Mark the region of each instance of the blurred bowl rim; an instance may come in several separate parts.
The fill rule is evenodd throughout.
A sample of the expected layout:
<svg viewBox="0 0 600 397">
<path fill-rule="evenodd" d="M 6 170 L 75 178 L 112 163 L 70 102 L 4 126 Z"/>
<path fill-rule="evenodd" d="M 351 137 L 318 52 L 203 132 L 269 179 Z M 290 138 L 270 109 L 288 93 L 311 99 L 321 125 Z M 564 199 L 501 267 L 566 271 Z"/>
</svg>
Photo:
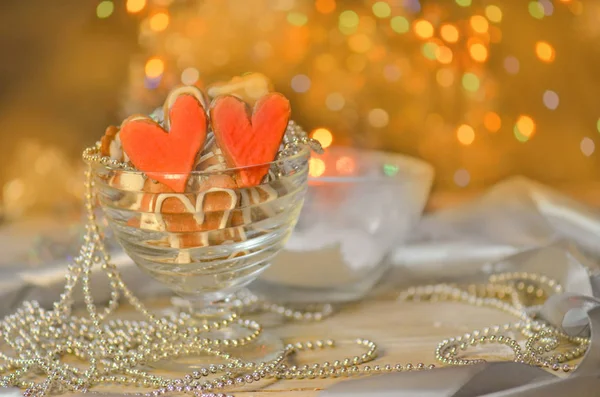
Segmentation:
<svg viewBox="0 0 600 397">
<path fill-rule="evenodd" d="M 315 177 L 308 175 L 308 182 L 339 183 L 370 182 L 398 182 L 398 176 L 404 177 L 408 175 L 412 176 L 411 180 L 417 178 L 431 185 L 435 174 L 434 168 L 430 163 L 418 158 L 400 153 L 370 149 L 341 146 L 333 146 L 326 149 L 324 153 L 320 155 L 312 155 L 317 158 L 322 158 L 326 156 L 330 153 L 334 154 L 338 157 L 347 154 L 351 154 L 361 157 L 377 157 L 381 158 L 381 165 L 387 161 L 398 166 L 398 169 L 403 171 L 390 176 L 386 175 L 368 175 L 364 176 L 358 175 L 352 175 L 320 176 Z"/>
</svg>

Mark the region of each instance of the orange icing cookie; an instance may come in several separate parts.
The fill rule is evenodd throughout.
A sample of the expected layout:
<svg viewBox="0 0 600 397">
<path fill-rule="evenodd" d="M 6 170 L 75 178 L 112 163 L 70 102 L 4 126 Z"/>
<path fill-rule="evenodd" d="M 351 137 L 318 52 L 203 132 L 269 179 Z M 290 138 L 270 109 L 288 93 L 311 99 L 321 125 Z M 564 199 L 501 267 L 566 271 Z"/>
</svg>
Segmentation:
<svg viewBox="0 0 600 397">
<path fill-rule="evenodd" d="M 210 110 L 211 124 L 216 140 L 227 162 L 230 167 L 252 167 L 238 172 L 237 185 L 243 187 L 259 185 L 269 170 L 269 165 L 257 166 L 272 162 L 275 158 L 281 144 L 290 116 L 291 110 L 289 101 L 280 93 L 271 93 L 261 98 L 255 105 L 251 115 L 246 103 L 234 96 L 223 96 L 214 100 Z"/>
<path fill-rule="evenodd" d="M 143 171 L 151 178 L 161 182 L 179 193 L 184 192 L 188 176 L 193 166 L 197 154 L 203 146 L 206 138 L 207 128 L 207 119 L 205 111 L 201 103 L 195 96 L 185 94 L 177 97 L 169 111 L 169 122 L 170 128 L 168 133 L 160 125 L 149 118 L 134 117 L 127 120 L 122 125 L 120 135 L 124 151 L 137 169 Z"/>
</svg>

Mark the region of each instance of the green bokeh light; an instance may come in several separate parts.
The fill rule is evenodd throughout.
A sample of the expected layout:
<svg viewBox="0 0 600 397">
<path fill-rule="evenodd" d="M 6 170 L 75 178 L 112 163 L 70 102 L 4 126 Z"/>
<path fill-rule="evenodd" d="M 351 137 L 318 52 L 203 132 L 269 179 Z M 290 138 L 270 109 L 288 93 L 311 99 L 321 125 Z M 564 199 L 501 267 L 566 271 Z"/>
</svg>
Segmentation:
<svg viewBox="0 0 600 397">
<path fill-rule="evenodd" d="M 398 165 L 392 164 L 384 164 L 383 169 L 384 174 L 388 176 L 393 176 L 397 174 L 399 170 L 399 169 Z"/>
<path fill-rule="evenodd" d="M 502 18 L 502 12 L 500 8 L 498 6 L 494 5 L 488 5 L 485 9 L 485 14 L 488 19 L 493 23 L 497 23 L 501 22 Z"/>
<path fill-rule="evenodd" d="M 405 33 L 409 31 L 410 25 L 409 21 L 405 18 L 401 16 L 394 16 L 390 21 L 391 28 L 396 32 L 401 34 Z"/>
<path fill-rule="evenodd" d="M 478 77 L 474 74 L 472 73 L 465 73 L 462 78 L 462 85 L 464 89 L 470 92 L 475 92 L 479 90 L 480 86 L 480 81 Z"/>
<path fill-rule="evenodd" d="M 305 14 L 297 12 L 289 12 L 287 16 L 287 21 L 291 24 L 297 26 L 301 26 L 305 25 L 308 21 L 308 17 Z"/>
<path fill-rule="evenodd" d="M 351 10 L 346 10 L 341 13 L 339 17 L 339 26 L 354 28 L 358 26 L 359 22 L 359 17 L 357 13 Z"/>
<path fill-rule="evenodd" d="M 435 43 L 429 42 L 424 44 L 422 48 L 422 52 L 425 57 L 430 60 L 435 60 L 436 58 L 436 52 L 438 47 Z"/>
<path fill-rule="evenodd" d="M 529 139 L 529 137 L 521 133 L 521 131 L 519 130 L 517 125 L 516 124 L 513 128 L 513 132 L 515 136 L 516 139 L 520 142 L 527 142 Z"/>
<path fill-rule="evenodd" d="M 391 14 L 391 8 L 389 4 L 387 2 L 383 1 L 379 1 L 375 3 L 374 3 L 372 7 L 372 10 L 375 16 L 381 18 L 386 18 L 390 16 Z"/>
<path fill-rule="evenodd" d="M 103 1 L 99 3 L 96 9 L 97 17 L 102 19 L 107 18 L 114 12 L 114 5 L 112 1 L 106 0 L 108 1 Z"/>
<path fill-rule="evenodd" d="M 347 10 L 342 12 L 339 16 L 339 20 L 338 22 L 339 26 L 339 30 L 344 34 L 349 35 L 355 33 L 357 30 L 359 22 L 359 17 L 357 13 L 351 10 Z"/>
<path fill-rule="evenodd" d="M 528 10 L 530 15 L 535 18 L 538 19 L 542 19 L 545 15 L 543 5 L 537 1 L 531 1 L 528 5 Z"/>
</svg>

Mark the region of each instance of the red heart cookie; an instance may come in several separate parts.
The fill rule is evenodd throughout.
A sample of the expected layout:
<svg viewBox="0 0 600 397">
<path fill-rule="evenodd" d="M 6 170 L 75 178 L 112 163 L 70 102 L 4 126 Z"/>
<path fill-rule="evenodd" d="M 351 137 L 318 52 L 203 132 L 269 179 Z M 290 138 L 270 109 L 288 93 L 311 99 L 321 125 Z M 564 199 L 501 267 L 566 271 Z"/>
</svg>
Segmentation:
<svg viewBox="0 0 600 397">
<path fill-rule="evenodd" d="M 146 173 L 147 176 L 162 183 L 171 188 L 176 192 L 184 192 L 189 173 L 192 169 L 197 154 L 204 144 L 207 132 L 207 119 L 205 111 L 198 99 L 191 95 L 181 95 L 174 102 L 169 112 L 169 121 L 170 129 L 168 133 L 157 123 L 146 117 L 131 117 L 122 124 L 120 135 L 123 149 L 136 168 Z"/>
<path fill-rule="evenodd" d="M 224 155 L 229 166 L 237 168 L 262 165 L 272 162 L 275 158 L 284 135 L 289 119 L 291 110 L 289 101 L 282 94 L 276 93 L 271 93 L 264 96 L 256 102 L 252 114 L 249 114 L 249 109 L 245 102 L 234 96 L 223 96 L 215 99 L 210 109 L 211 123 L 215 137 Z M 269 169 L 269 165 L 254 167 L 239 171 L 237 183 L 240 187 L 254 186 L 260 184 Z"/>
</svg>

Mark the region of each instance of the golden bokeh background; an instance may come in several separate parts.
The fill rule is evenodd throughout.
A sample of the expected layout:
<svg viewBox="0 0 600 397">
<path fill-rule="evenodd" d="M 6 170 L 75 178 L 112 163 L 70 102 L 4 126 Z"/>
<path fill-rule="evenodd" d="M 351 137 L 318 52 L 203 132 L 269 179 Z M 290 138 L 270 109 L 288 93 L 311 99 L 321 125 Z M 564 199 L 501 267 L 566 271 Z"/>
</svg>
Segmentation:
<svg viewBox="0 0 600 397">
<path fill-rule="evenodd" d="M 108 123 L 116 123 L 132 112 L 148 113 L 161 104 L 168 90 L 181 83 L 203 86 L 249 72 L 259 72 L 269 77 L 276 89 L 291 98 L 295 119 L 325 144 L 348 145 L 401 152 L 428 160 L 437 168 L 436 190 L 481 189 L 511 175 L 524 175 L 554 186 L 586 184 L 597 181 L 600 174 L 597 146 L 600 140 L 600 106 L 597 98 L 600 86 L 600 1 L 569 0 L 103 0 L 81 7 L 56 7 L 54 18 L 61 22 L 59 40 L 45 52 L 62 51 L 67 56 L 55 57 L 50 70 L 43 64 L 29 71 L 29 78 L 0 104 L 0 136 L 6 149 L 0 175 L 4 208 L 23 206 L 32 191 L 43 203 L 78 193 L 78 179 L 71 178 L 78 167 L 78 151 L 98 138 Z M 50 180 L 54 181 L 47 194 L 41 193 Z"/>
</svg>

